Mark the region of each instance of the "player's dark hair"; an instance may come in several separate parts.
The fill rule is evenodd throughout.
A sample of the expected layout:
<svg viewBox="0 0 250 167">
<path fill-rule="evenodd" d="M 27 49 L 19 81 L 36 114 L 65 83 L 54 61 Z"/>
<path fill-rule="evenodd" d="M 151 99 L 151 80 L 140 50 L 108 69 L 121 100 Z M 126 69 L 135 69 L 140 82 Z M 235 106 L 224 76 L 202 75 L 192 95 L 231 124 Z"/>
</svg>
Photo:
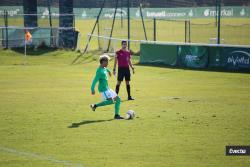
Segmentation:
<svg viewBox="0 0 250 167">
<path fill-rule="evenodd" d="M 101 58 L 100 60 L 100 64 L 101 64 L 105 61 L 109 61 L 108 60 L 107 58 Z"/>
<path fill-rule="evenodd" d="M 122 44 L 126 43 L 127 45 L 127 41 L 124 40 L 120 43 Z"/>
</svg>

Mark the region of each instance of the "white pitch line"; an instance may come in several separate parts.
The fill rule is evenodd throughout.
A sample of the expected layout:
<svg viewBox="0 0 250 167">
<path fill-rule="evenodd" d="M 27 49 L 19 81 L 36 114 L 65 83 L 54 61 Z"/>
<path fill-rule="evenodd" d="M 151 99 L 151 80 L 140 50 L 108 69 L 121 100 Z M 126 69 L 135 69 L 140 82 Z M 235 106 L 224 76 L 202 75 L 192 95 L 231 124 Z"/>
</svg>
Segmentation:
<svg viewBox="0 0 250 167">
<path fill-rule="evenodd" d="M 53 163 L 61 164 L 65 166 L 74 167 L 84 167 L 83 165 L 79 164 L 75 164 L 69 161 L 61 160 L 54 159 L 53 157 L 46 156 L 40 155 L 36 153 L 26 152 L 13 149 L 12 148 L 0 147 L 0 152 L 2 152 L 14 154 L 20 156 L 26 157 L 30 157 L 35 158 L 41 160 L 49 161 Z"/>
</svg>

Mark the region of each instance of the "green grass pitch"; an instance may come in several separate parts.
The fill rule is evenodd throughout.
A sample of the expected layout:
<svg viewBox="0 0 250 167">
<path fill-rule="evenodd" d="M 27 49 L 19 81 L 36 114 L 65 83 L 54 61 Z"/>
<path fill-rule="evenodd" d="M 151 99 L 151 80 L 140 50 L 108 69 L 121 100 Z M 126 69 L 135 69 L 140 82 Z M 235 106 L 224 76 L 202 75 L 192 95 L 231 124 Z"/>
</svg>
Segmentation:
<svg viewBox="0 0 250 167">
<path fill-rule="evenodd" d="M 134 166 L 139 167 L 184 167 L 231 166 L 248 167 L 250 163 L 249 156 L 235 157 L 225 157 L 225 145 L 250 145 L 250 124 L 249 120 L 250 114 L 250 79 L 249 74 L 196 71 L 145 66 L 137 65 L 138 57 L 132 58 L 136 66 L 136 74 L 132 76 L 132 93 L 136 100 L 131 102 L 125 101 L 121 103 L 121 112 L 123 116 L 128 109 L 133 109 L 136 113 L 136 119 L 129 121 L 125 120 L 119 121 L 113 120 L 113 106 L 98 108 L 96 112 L 90 111 L 89 104 L 100 101 L 100 95 L 91 96 L 90 91 L 90 85 L 98 63 L 96 58 L 97 52 L 92 52 L 81 59 L 82 63 L 77 65 L 68 65 L 79 53 L 67 51 L 53 51 L 49 53 L 39 53 L 42 55 L 29 56 L 24 61 L 24 56 L 20 53 L 8 50 L 0 50 L 0 167 L 45 167 L 76 166 L 80 164 L 87 167 L 98 167 L 102 166 L 113 167 L 119 166 L 124 167 Z M 126 90 L 123 82 L 120 95 L 122 99 L 126 99 Z M 110 87 L 114 89 L 116 80 L 113 76 L 110 80 Z M 21 64 L 26 60 L 26 65 Z M 112 67 L 113 60 L 109 63 Z"/>
</svg>

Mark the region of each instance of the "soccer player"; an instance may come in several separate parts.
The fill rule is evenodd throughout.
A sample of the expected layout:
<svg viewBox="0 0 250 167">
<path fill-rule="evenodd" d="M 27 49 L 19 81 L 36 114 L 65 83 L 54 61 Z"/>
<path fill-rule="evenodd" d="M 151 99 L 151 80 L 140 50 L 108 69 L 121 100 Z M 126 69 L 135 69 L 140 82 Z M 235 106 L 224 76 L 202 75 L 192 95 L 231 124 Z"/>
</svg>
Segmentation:
<svg viewBox="0 0 250 167">
<path fill-rule="evenodd" d="M 115 104 L 115 114 L 114 119 L 125 119 L 119 115 L 121 99 L 120 98 L 114 91 L 109 88 L 108 83 L 108 73 L 111 78 L 111 73 L 109 69 L 107 68 L 110 57 L 107 55 L 102 55 L 100 58 L 100 65 L 96 72 L 96 74 L 93 80 L 91 87 L 91 91 L 92 95 L 95 95 L 95 87 L 97 83 L 98 82 L 99 82 L 98 89 L 101 95 L 102 95 L 103 101 L 99 103 L 95 104 L 93 104 L 89 107 L 91 107 L 93 111 L 95 111 L 97 107 L 105 106 L 108 105 Z"/>
<path fill-rule="evenodd" d="M 121 83 L 124 79 L 125 78 L 126 83 L 126 87 L 128 96 L 128 100 L 134 100 L 131 95 L 130 78 L 130 66 L 134 74 L 135 72 L 135 70 L 131 62 L 131 51 L 127 50 L 127 41 L 122 41 L 122 48 L 118 51 L 116 53 L 115 59 L 114 63 L 113 74 L 116 75 L 116 71 L 117 61 L 118 63 L 118 74 L 116 88 L 116 92 L 118 95 Z"/>
</svg>

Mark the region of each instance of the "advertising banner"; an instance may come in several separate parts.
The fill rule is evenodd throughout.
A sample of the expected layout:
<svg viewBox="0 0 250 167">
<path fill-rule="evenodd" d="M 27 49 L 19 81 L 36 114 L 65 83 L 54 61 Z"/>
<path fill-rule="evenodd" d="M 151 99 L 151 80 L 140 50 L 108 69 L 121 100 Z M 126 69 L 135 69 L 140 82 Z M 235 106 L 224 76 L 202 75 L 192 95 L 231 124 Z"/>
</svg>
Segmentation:
<svg viewBox="0 0 250 167">
<path fill-rule="evenodd" d="M 221 65 L 229 69 L 250 69 L 250 48 L 246 48 L 228 47 L 224 47 L 221 52 L 222 56 Z"/>
<path fill-rule="evenodd" d="M 175 66 L 177 63 L 177 46 L 173 45 L 168 45 L 150 44 L 141 44 L 141 50 L 140 63 L 162 64 L 171 66 Z"/>
<path fill-rule="evenodd" d="M 142 12 L 145 19 L 151 19 L 155 18 L 164 19 L 181 19 L 204 18 L 214 18 L 216 15 L 216 10 L 215 6 L 213 7 L 199 7 L 191 8 L 193 7 L 181 8 L 142 8 Z M 234 18 L 232 17 L 241 18 L 250 18 L 250 6 L 226 6 L 222 7 L 221 14 L 222 18 Z M 101 8 L 74 8 L 74 14 L 76 15 L 76 19 L 92 19 L 96 18 Z M 0 15 L 4 15 L 4 8 L 8 11 L 10 17 L 17 17 L 17 14 L 23 14 L 23 6 L 0 6 Z M 113 8 L 104 8 L 102 13 L 101 18 L 105 19 L 109 19 L 113 18 L 114 13 L 115 9 Z M 46 18 L 49 13 L 47 7 L 37 7 L 38 14 L 41 14 L 40 18 Z M 140 12 L 139 8 L 131 8 L 131 18 L 134 19 L 140 18 Z M 122 17 L 127 17 L 127 8 L 121 8 L 123 9 L 118 8 L 117 13 L 117 18 Z M 58 16 L 59 10 L 58 8 L 52 7 L 51 12 L 54 17 Z"/>
<path fill-rule="evenodd" d="M 204 46 L 180 46 L 182 45 L 178 46 L 178 59 L 180 64 L 179 65 L 183 67 L 198 68 L 203 68 L 207 67 L 208 61 L 208 48 Z"/>
</svg>

